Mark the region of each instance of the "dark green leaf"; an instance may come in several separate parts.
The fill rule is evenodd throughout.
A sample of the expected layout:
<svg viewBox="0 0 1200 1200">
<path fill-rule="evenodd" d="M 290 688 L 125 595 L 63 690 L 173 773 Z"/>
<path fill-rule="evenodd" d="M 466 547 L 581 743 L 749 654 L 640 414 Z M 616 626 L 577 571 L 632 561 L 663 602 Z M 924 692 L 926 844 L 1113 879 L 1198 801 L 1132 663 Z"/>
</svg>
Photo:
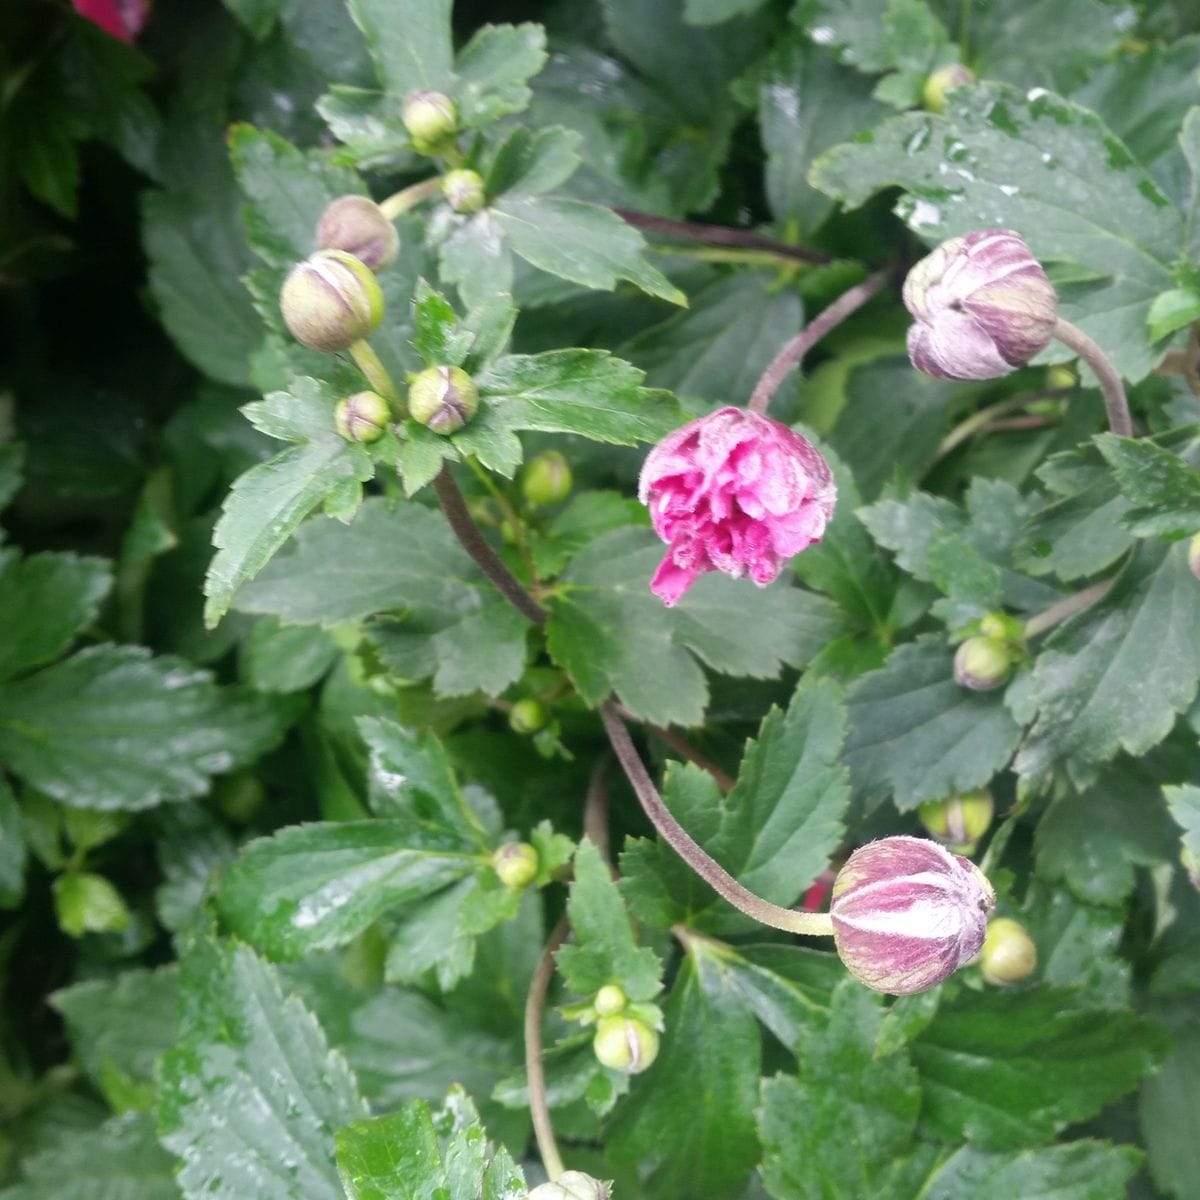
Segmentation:
<svg viewBox="0 0 1200 1200">
<path fill-rule="evenodd" d="M 487 193 L 491 198 L 506 193 L 534 196 L 553 190 L 570 178 L 581 161 L 579 152 L 582 136 L 576 131 L 550 125 L 531 133 L 523 128 L 515 129 L 497 152 L 486 179 Z"/>
<path fill-rule="evenodd" d="M 1164 794 L 1171 816 L 1183 832 L 1182 839 L 1184 847 L 1200 862 L 1200 788 L 1192 785 L 1164 787 Z"/>
<path fill-rule="evenodd" d="M 428 366 L 460 366 L 471 348 L 472 336 L 462 329 L 453 308 L 445 297 L 430 287 L 425 280 L 420 280 L 413 300 L 414 322 L 413 347 Z"/>
<path fill-rule="evenodd" d="M 957 1200 L 969 1196 L 973 1200 L 1007 1200 L 1018 1196 L 1025 1200 L 1123 1200 L 1127 1195 L 1126 1185 L 1138 1168 L 1141 1154 L 1133 1148 L 1092 1141 L 1079 1141 L 1066 1144 L 1006 1154 L 988 1154 L 969 1146 L 959 1149 L 937 1172 L 921 1193 L 922 1200 Z"/>
<path fill-rule="evenodd" d="M 1141 1124 L 1149 1154 L 1150 1172 L 1159 1188 L 1180 1200 L 1184 1200 L 1194 1185 L 1200 1166 L 1200 1140 L 1196 1137 L 1194 1115 L 1200 1102 L 1200 1030 L 1194 1021 L 1183 1025 L 1176 1031 L 1175 1044 L 1159 1072 L 1144 1082 L 1140 1099 Z"/>
<path fill-rule="evenodd" d="M 291 693 L 307 689 L 324 676 L 340 655 L 340 649 L 334 640 L 322 629 L 310 626 L 286 626 L 270 618 L 257 621 L 242 648 L 241 663 L 243 677 L 253 688 L 264 692 Z"/>
<path fill-rule="evenodd" d="M 438 1139 L 428 1105 L 418 1100 L 391 1114 L 358 1121 L 337 1131 L 337 1160 L 339 1174 L 349 1200 L 430 1200 L 438 1194 L 445 1194 L 445 1176 Z"/>
<path fill-rule="evenodd" d="M 455 68 L 458 77 L 454 92 L 460 123 L 467 128 L 480 126 L 528 107 L 532 94 L 526 82 L 539 72 L 547 59 L 545 30 L 533 22 L 519 25 L 482 25 L 456 57 Z"/>
<path fill-rule="evenodd" d="M 1125 514 L 1124 523 L 1135 536 L 1186 536 L 1200 528 L 1200 474 L 1180 458 L 1150 441 L 1125 438 L 1109 433 L 1096 437 L 1097 447 L 1111 467 L 1122 494 L 1135 506 Z"/>
<path fill-rule="evenodd" d="M 27 852 L 20 810 L 15 796 L 5 777 L 0 774 L 0 907 L 12 907 L 19 903 L 24 893 L 24 878 Z"/>
<path fill-rule="evenodd" d="M 389 94 L 401 103 L 412 90 L 452 91 L 451 0 L 348 0 L 351 15 L 363 33 L 380 80 Z"/>
</svg>

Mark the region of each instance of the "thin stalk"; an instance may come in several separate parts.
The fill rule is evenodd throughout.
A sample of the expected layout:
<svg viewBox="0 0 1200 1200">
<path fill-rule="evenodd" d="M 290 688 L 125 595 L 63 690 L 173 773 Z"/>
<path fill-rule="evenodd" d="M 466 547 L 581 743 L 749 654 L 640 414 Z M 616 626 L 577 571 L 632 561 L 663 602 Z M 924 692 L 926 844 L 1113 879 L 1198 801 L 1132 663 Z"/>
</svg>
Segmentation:
<svg viewBox="0 0 1200 1200">
<path fill-rule="evenodd" d="M 632 210 L 616 208 L 615 213 L 631 226 L 655 233 L 713 245 L 756 249 L 789 259 L 811 264 L 822 264 L 830 261 L 829 256 L 819 251 L 782 242 L 754 232 L 723 226 L 674 220 Z"/>
<path fill-rule="evenodd" d="M 388 402 L 394 418 L 403 419 L 406 415 L 406 405 L 399 391 L 386 368 L 374 350 L 364 338 L 349 346 L 349 352 L 354 361 L 373 389 Z"/>
<path fill-rule="evenodd" d="M 550 935 L 531 980 L 524 1012 L 525 1063 L 528 1083 L 529 1106 L 539 1155 L 551 1182 L 564 1173 L 564 1166 L 557 1144 L 551 1121 L 547 1097 L 543 1059 L 542 1020 L 546 997 L 553 974 L 555 953 L 565 940 L 570 928 L 565 915 L 558 921 Z"/>
<path fill-rule="evenodd" d="M 662 242 L 648 242 L 648 249 L 652 252 L 665 255 L 684 255 L 690 258 L 705 262 L 738 264 L 742 265 L 783 268 L 794 271 L 808 264 L 792 255 L 785 254 L 778 250 L 699 245 L 687 246 Z"/>
<path fill-rule="evenodd" d="M 420 203 L 438 194 L 441 190 L 443 177 L 439 175 L 402 189 L 380 202 L 379 207 L 388 220 L 394 220 Z"/>
<path fill-rule="evenodd" d="M 604 860 L 611 864 L 611 850 L 608 826 L 608 789 L 607 785 L 608 765 L 607 756 L 602 756 L 596 762 L 590 775 L 583 815 L 583 833 L 596 846 Z"/>
<path fill-rule="evenodd" d="M 1062 343 L 1081 357 L 1090 367 L 1099 381 L 1104 398 L 1109 427 L 1112 432 L 1121 436 L 1134 437 L 1133 425 L 1123 385 L 1119 375 L 1108 358 L 1098 344 L 1079 328 L 1060 317 L 1056 322 L 1055 335 Z"/>
<path fill-rule="evenodd" d="M 467 509 L 463 495 L 452 475 L 449 463 L 445 463 L 434 481 L 434 489 L 441 507 L 453 531 L 465 550 L 506 599 L 523 615 L 534 624 L 541 626 L 546 622 L 546 612 L 533 596 L 528 592 L 482 535 Z"/>
<path fill-rule="evenodd" d="M 726 794 L 732 790 L 736 781 L 718 765 L 693 746 L 685 738 L 671 730 L 657 725 L 647 723 L 644 727 L 682 759 L 699 767 L 711 775 L 722 792 Z M 623 706 L 617 706 L 617 711 L 624 720 L 639 720 Z"/>
<path fill-rule="evenodd" d="M 885 269 L 875 273 L 859 284 L 851 288 L 827 307 L 779 352 L 763 373 L 755 387 L 747 407 L 750 411 L 761 415 L 765 413 L 773 396 L 784 379 L 819 340 L 864 304 L 882 288 L 889 277 L 890 271 Z"/>
<path fill-rule="evenodd" d="M 611 745 L 644 811 L 658 832 L 691 868 L 720 895 L 740 911 L 764 925 L 807 936 L 833 936 L 833 927 L 829 914 L 800 912 L 768 902 L 745 888 L 707 854 L 675 819 L 664 804 L 631 740 L 628 730 L 613 703 L 609 701 L 600 707 L 600 714 Z"/>
<path fill-rule="evenodd" d="M 1055 388 L 1014 395 L 979 410 L 959 423 L 939 444 L 933 456 L 933 462 L 937 462 L 972 436 L 990 424 L 996 418 L 1020 409 L 1038 400 L 1056 398 L 1067 395 L 1070 389 Z"/>
<path fill-rule="evenodd" d="M 1071 616 L 1089 607 L 1103 597 L 1113 585 L 1113 579 L 1101 581 L 1065 598 L 1041 613 L 1031 618 L 1025 623 L 1023 632 L 1026 638 L 1031 638 L 1042 633 Z"/>
<path fill-rule="evenodd" d="M 539 586 L 536 567 L 525 536 L 524 525 L 515 508 L 486 472 L 474 458 L 470 457 L 465 460 L 468 467 L 489 493 L 509 523 L 516 541 L 516 548 L 536 589 Z"/>
</svg>

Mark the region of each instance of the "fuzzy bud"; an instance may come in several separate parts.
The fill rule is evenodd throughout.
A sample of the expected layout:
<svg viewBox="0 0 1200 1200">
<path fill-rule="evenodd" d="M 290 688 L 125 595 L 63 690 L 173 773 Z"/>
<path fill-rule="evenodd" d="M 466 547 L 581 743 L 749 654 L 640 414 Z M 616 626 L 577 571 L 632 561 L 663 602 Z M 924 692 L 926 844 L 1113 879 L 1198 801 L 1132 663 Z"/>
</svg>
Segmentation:
<svg viewBox="0 0 1200 1200">
<path fill-rule="evenodd" d="M 454 104 L 446 95 L 435 91 L 422 90 L 412 92 L 406 97 L 402 112 L 402 120 L 411 138 L 414 149 L 423 154 L 435 154 L 457 130 L 457 112 Z"/>
<path fill-rule="evenodd" d="M 1000 917 L 989 923 L 980 954 L 980 960 L 982 977 L 988 983 L 999 986 L 1006 986 L 1025 980 L 1037 966 L 1037 947 L 1023 926 L 1013 919 Z"/>
<path fill-rule="evenodd" d="M 946 105 L 946 93 L 952 89 L 969 85 L 975 82 L 975 77 L 971 71 L 961 64 L 955 63 L 940 68 L 929 75 L 924 83 L 922 91 L 922 102 L 925 109 L 937 113 L 944 112 Z"/>
<path fill-rule="evenodd" d="M 946 240 L 910 270 L 903 288 L 903 301 L 916 322 L 908 331 L 908 352 L 914 367 L 936 378 L 971 381 L 1001 377 L 1028 363 L 1053 337 L 1057 319 L 1057 294 L 1039 263 L 1021 237 L 1010 229 L 992 228 Z"/>
<path fill-rule="evenodd" d="M 1012 659 L 1006 643 L 994 637 L 974 636 L 961 643 L 954 656 L 954 679 L 961 686 L 973 691 L 988 691 L 1002 686 L 1010 676 L 1012 668 Z"/>
<path fill-rule="evenodd" d="M 383 318 L 384 298 L 378 282 L 370 268 L 348 252 L 337 250 L 322 250 L 295 266 L 287 277 L 281 289 L 280 306 L 285 323 L 296 340 L 315 350 L 335 352 L 347 349 L 373 331 Z"/>
<path fill-rule="evenodd" d="M 536 879 L 540 865 L 537 851 L 531 844 L 518 842 L 504 844 L 496 850 L 492 857 L 492 865 L 504 886 L 513 891 L 523 890 Z"/>
<path fill-rule="evenodd" d="M 988 789 L 978 789 L 942 800 L 922 804 L 918 809 L 919 819 L 933 838 L 956 854 L 969 855 L 973 853 L 979 840 L 990 826 L 995 808 Z"/>
<path fill-rule="evenodd" d="M 599 1018 L 593 1041 L 593 1048 L 597 1059 L 604 1067 L 630 1074 L 637 1074 L 647 1069 L 656 1058 L 659 1047 L 658 1033 L 637 1018 L 614 1015 Z"/>
<path fill-rule="evenodd" d="M 412 418 L 437 433 L 447 435 L 456 432 L 472 419 L 478 408 L 478 392 L 470 376 L 459 367 L 430 367 L 416 375 L 410 382 L 408 398 L 409 411 Z"/>
<path fill-rule="evenodd" d="M 335 423 L 338 433 L 349 442 L 371 443 L 379 439 L 386 429 L 390 414 L 386 400 L 375 392 L 365 391 L 340 399 L 335 408 Z"/>
<path fill-rule="evenodd" d="M 532 507 L 544 507 L 560 503 L 569 495 L 572 485 L 572 475 L 566 459 L 559 451 L 547 451 L 532 458 L 522 471 L 520 479 L 520 488 L 525 499 Z"/>
<path fill-rule="evenodd" d="M 598 1017 L 605 1017 L 616 1015 L 625 1009 L 627 1002 L 627 998 L 622 988 L 616 984 L 608 984 L 601 987 L 597 992 L 593 1001 L 593 1008 Z"/>
<path fill-rule="evenodd" d="M 869 843 L 854 852 L 837 876 L 832 893 L 831 915 L 837 952 L 850 972 L 866 986 L 888 994 L 906 994 L 925 990 L 943 981 L 978 952 L 985 938 L 987 914 L 996 902 L 990 883 L 975 864 L 926 839 L 896 836 Z"/>
<path fill-rule="evenodd" d="M 331 202 L 324 211 L 317 226 L 317 244 L 320 249 L 335 249 L 347 252 L 376 272 L 394 261 L 399 249 L 399 236 L 395 225 L 375 202 L 363 195 L 345 195 Z"/>
<path fill-rule="evenodd" d="M 548 714 L 544 705 L 536 699 L 526 698 L 514 703 L 509 716 L 509 725 L 514 732 L 524 735 L 535 733 L 546 726 L 548 719 Z"/>
<path fill-rule="evenodd" d="M 554 1180 L 538 1186 L 528 1193 L 527 1200 L 611 1200 L 611 1183 L 597 1180 L 579 1171 L 565 1171 Z"/>
<path fill-rule="evenodd" d="M 455 212 L 466 214 L 477 212 L 485 203 L 485 193 L 483 180 L 476 171 L 468 169 L 456 169 L 448 172 L 444 177 L 442 185 L 443 194 L 450 206 Z"/>
</svg>

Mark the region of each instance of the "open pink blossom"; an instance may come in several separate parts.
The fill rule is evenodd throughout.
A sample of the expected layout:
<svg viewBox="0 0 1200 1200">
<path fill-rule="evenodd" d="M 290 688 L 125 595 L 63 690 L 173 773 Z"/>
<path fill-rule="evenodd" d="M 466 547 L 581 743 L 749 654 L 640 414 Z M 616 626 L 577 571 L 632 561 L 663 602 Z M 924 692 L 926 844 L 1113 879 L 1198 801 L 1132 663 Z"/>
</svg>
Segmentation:
<svg viewBox="0 0 1200 1200">
<path fill-rule="evenodd" d="M 761 587 L 776 579 L 785 561 L 820 539 L 833 510 L 837 492 L 828 466 L 813 444 L 781 423 L 740 408 L 727 407 L 686 424 L 659 443 L 647 457 L 640 476 L 639 499 L 648 506 L 654 529 L 670 547 L 651 582 L 651 589 L 668 607 L 675 604 L 700 575 L 716 569 L 737 579 L 747 575 Z"/>
<path fill-rule="evenodd" d="M 111 35 L 131 44 L 141 31 L 149 16 L 151 0 L 72 0 L 76 12 Z"/>
</svg>

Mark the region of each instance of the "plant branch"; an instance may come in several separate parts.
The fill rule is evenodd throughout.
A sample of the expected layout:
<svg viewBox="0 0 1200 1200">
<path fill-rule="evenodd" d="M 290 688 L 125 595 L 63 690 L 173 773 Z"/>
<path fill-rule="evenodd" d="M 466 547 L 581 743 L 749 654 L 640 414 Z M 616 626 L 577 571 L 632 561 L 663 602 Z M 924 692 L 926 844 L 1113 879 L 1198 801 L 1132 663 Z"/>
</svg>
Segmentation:
<svg viewBox="0 0 1200 1200">
<path fill-rule="evenodd" d="M 482 534 L 470 515 L 461 491 L 453 477 L 448 461 L 434 479 L 434 489 L 441 507 L 454 533 L 465 550 L 506 599 L 533 624 L 540 626 L 546 622 L 546 612 L 513 574 Z"/>
<path fill-rule="evenodd" d="M 404 400 L 386 368 L 374 350 L 365 339 L 361 339 L 349 346 L 349 352 L 353 360 L 374 390 L 387 401 L 395 419 L 402 419 L 407 415 Z"/>
<path fill-rule="evenodd" d="M 1054 388 L 1016 394 L 977 411 L 966 418 L 950 431 L 937 447 L 932 462 L 937 462 L 973 435 L 992 423 L 994 419 L 1043 399 L 1055 399 L 1069 395 L 1070 388 Z"/>
<path fill-rule="evenodd" d="M 1086 362 L 1098 379 L 1104 397 L 1109 427 L 1112 432 L 1121 436 L 1130 437 L 1134 436 L 1132 421 L 1123 385 L 1119 375 L 1108 358 L 1098 344 L 1079 328 L 1059 316 L 1055 328 L 1055 336 L 1065 345 L 1077 354 Z"/>
<path fill-rule="evenodd" d="M 1038 635 L 1071 616 L 1089 607 L 1103 597 L 1113 585 L 1113 579 L 1101 581 L 1065 598 L 1041 613 L 1029 619 L 1024 626 L 1024 634 L 1027 639 Z"/>
<path fill-rule="evenodd" d="M 740 911 L 764 925 L 807 936 L 833 936 L 832 920 L 827 913 L 798 912 L 766 901 L 744 887 L 708 855 L 683 828 L 665 806 L 630 738 L 628 730 L 614 704 L 609 700 L 599 710 L 611 745 L 644 811 L 658 832 L 691 868 L 721 896 Z"/>
<path fill-rule="evenodd" d="M 607 785 L 608 763 L 607 756 L 602 756 L 596 762 L 590 775 L 583 815 L 583 833 L 598 849 L 603 859 L 611 864 L 611 851 L 608 827 L 608 789 Z"/>
<path fill-rule="evenodd" d="M 726 794 L 732 790 L 736 781 L 718 765 L 693 746 L 685 738 L 671 730 L 651 723 L 644 723 L 644 727 L 683 760 L 694 764 L 709 773 L 722 791 Z M 623 706 L 619 706 L 618 711 L 624 720 L 639 720 Z"/>
<path fill-rule="evenodd" d="M 612 210 L 627 223 L 637 228 L 655 233 L 718 246 L 740 247 L 765 251 L 777 256 L 815 265 L 830 262 L 829 256 L 819 251 L 792 245 L 746 230 L 723 226 L 674 220 L 632 210 L 617 208 Z"/>
<path fill-rule="evenodd" d="M 380 202 L 379 207 L 388 220 L 394 220 L 423 201 L 437 195 L 442 189 L 443 177 L 439 175 L 402 189 Z"/>
<path fill-rule="evenodd" d="M 784 379 L 819 340 L 864 304 L 882 288 L 890 275 L 889 268 L 876 272 L 859 284 L 849 289 L 828 306 L 783 348 L 766 368 L 755 387 L 747 406 L 750 411 L 761 415 L 765 413 L 773 396 Z"/>
<path fill-rule="evenodd" d="M 546 1088 L 543 1055 L 542 1020 L 546 998 L 554 969 L 554 955 L 569 933 L 569 921 L 564 915 L 556 924 L 546 944 L 530 982 L 524 1013 L 524 1039 L 529 1105 L 539 1155 L 551 1182 L 563 1173 L 564 1166 L 557 1144 L 550 1117 Z"/>
</svg>

